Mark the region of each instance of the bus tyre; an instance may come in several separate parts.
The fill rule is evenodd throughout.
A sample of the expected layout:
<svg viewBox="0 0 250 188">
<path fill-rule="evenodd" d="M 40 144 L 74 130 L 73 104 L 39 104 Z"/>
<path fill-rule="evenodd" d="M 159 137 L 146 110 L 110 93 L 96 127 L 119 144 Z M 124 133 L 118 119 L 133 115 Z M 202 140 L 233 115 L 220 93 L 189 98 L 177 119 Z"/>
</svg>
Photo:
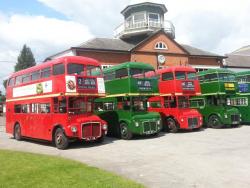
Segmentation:
<svg viewBox="0 0 250 188">
<path fill-rule="evenodd" d="M 21 132 L 21 128 L 19 124 L 16 124 L 14 130 L 14 138 L 19 141 L 22 139 Z"/>
<path fill-rule="evenodd" d="M 121 123 L 120 126 L 120 130 L 121 138 L 125 140 L 130 140 L 131 139 L 133 135 L 132 134 L 128 129 L 128 127 L 126 123 Z"/>
<path fill-rule="evenodd" d="M 222 128 L 223 125 L 222 124 L 220 121 L 219 117 L 216 115 L 211 115 L 208 120 L 208 127 L 218 129 L 218 128 Z"/>
<path fill-rule="evenodd" d="M 178 129 L 176 121 L 172 118 L 168 118 L 166 122 L 167 124 L 167 128 L 170 133 L 174 133 L 178 132 Z"/>
<path fill-rule="evenodd" d="M 69 144 L 69 141 L 64 132 L 61 128 L 57 128 L 55 132 L 54 139 L 55 146 L 59 149 L 63 150 L 67 148 Z"/>
</svg>

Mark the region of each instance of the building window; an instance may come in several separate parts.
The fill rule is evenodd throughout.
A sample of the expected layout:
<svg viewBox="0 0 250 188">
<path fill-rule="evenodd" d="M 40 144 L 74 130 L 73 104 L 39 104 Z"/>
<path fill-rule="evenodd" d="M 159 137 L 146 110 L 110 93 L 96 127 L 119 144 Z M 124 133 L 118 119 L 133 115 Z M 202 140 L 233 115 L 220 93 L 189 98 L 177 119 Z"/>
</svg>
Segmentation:
<svg viewBox="0 0 250 188">
<path fill-rule="evenodd" d="M 168 49 L 166 44 L 163 42 L 157 42 L 155 46 L 155 49 L 163 50 L 167 50 Z"/>
<path fill-rule="evenodd" d="M 145 13 L 143 12 L 141 13 L 137 13 L 133 15 L 134 24 L 135 23 L 137 23 L 146 21 L 145 17 Z"/>
<path fill-rule="evenodd" d="M 113 66 L 114 65 L 101 65 L 102 69 L 105 69 Z"/>
<path fill-rule="evenodd" d="M 149 22 L 160 22 L 160 18 L 159 14 L 151 13 L 149 13 L 148 18 L 149 18 Z"/>
</svg>

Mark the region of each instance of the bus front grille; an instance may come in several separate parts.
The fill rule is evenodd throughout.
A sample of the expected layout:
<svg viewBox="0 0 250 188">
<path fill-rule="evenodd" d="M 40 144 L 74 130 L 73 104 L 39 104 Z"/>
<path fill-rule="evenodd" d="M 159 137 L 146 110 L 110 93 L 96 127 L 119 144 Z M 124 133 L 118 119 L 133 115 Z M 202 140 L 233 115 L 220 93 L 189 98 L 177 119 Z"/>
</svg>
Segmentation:
<svg viewBox="0 0 250 188">
<path fill-rule="evenodd" d="M 149 134 L 157 132 L 157 126 L 156 122 L 152 122 L 146 121 L 148 122 L 143 122 L 143 126 L 144 130 L 143 132 L 146 134 Z"/>
<path fill-rule="evenodd" d="M 231 118 L 232 124 L 238 124 L 240 121 L 240 116 L 236 114 L 232 115 L 231 114 Z"/>
<path fill-rule="evenodd" d="M 88 122 L 90 123 L 86 123 L 82 124 L 82 137 L 83 139 L 92 140 L 96 139 L 96 138 L 101 136 L 101 126 L 99 122 Z"/>
<path fill-rule="evenodd" d="M 198 126 L 198 118 L 188 118 L 188 127 L 190 128 L 194 128 Z"/>
</svg>

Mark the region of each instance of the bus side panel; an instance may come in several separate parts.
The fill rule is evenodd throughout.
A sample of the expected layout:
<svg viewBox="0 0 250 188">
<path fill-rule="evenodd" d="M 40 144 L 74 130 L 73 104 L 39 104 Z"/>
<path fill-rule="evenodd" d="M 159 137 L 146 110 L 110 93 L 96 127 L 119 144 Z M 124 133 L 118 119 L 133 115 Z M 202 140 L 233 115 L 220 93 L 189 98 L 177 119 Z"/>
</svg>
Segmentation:
<svg viewBox="0 0 250 188">
<path fill-rule="evenodd" d="M 14 122 L 15 124 L 13 116 L 10 114 L 13 114 L 14 108 L 14 106 L 12 102 L 7 102 L 6 105 L 6 132 L 12 134 L 13 134 Z"/>
</svg>

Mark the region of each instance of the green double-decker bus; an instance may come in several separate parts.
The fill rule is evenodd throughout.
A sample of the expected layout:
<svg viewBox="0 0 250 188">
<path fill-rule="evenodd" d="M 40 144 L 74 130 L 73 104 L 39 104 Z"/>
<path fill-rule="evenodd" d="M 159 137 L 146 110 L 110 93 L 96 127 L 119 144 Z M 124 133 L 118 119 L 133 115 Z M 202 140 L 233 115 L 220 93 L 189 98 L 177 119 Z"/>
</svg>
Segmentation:
<svg viewBox="0 0 250 188">
<path fill-rule="evenodd" d="M 103 71 L 104 75 L 106 94 L 106 98 L 100 98 L 95 100 L 95 113 L 108 123 L 108 135 L 113 136 L 119 137 L 123 139 L 131 139 L 135 135 L 149 135 L 156 134 L 160 131 L 162 127 L 161 118 L 159 113 L 151 112 L 147 112 L 147 101 L 150 96 L 158 95 L 158 85 L 156 77 L 150 78 L 145 78 L 145 74 L 154 74 L 154 68 L 150 65 L 142 63 L 134 62 L 127 62 L 119 65 L 108 68 Z"/>
<path fill-rule="evenodd" d="M 236 79 L 238 83 L 238 91 L 237 95 L 228 99 L 227 103 L 239 109 L 239 111 L 241 114 L 242 123 L 245 124 L 250 124 L 250 108 L 249 104 L 250 96 L 250 71 L 246 71 L 242 72 L 236 73 Z"/>
<path fill-rule="evenodd" d="M 193 97 L 191 100 L 191 107 L 198 109 L 203 116 L 204 125 L 213 128 L 218 128 L 235 126 L 240 124 L 241 120 L 241 116 L 238 109 L 228 104 L 228 100 L 236 96 L 236 91 L 237 93 L 238 86 L 235 75 L 232 71 L 224 69 L 209 69 L 211 70 L 203 71 L 198 73 L 199 80 L 200 82 L 202 95 L 198 97 Z"/>
</svg>

